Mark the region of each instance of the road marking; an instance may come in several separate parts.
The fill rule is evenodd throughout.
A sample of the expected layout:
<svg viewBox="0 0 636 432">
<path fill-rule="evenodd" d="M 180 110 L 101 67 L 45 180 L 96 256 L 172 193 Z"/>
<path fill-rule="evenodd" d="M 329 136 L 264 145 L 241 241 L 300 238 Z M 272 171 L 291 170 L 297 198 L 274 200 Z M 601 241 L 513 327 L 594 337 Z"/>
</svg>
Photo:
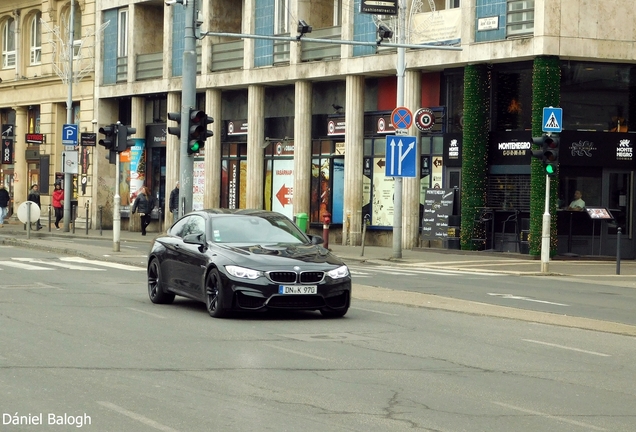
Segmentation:
<svg viewBox="0 0 636 432">
<path fill-rule="evenodd" d="M 375 310 L 367 309 L 356 307 L 351 307 L 351 309 L 358 310 L 380 314 L 392 316 L 400 316 L 397 314 L 389 313 Z"/>
<path fill-rule="evenodd" d="M 524 341 L 548 346 L 553 347 L 579 352 L 604 357 L 611 357 L 611 355 L 592 351 L 585 350 L 556 344 L 528 339 L 521 339 Z"/>
<path fill-rule="evenodd" d="M 143 424 L 161 431 L 168 432 L 179 432 L 179 431 L 170 427 L 157 422 L 151 419 L 131 411 L 125 409 L 109 402 L 101 401 L 96 402 L 104 407 L 138 421 Z"/>
<path fill-rule="evenodd" d="M 112 268 L 123 270 L 132 271 L 146 271 L 146 269 L 142 267 L 133 266 L 125 264 L 121 264 L 117 263 L 86 259 L 81 257 L 61 257 L 60 260 L 70 262 L 74 262 L 81 263 L 90 264 Z"/>
<path fill-rule="evenodd" d="M 53 289 L 64 290 L 61 288 L 52 286 L 41 283 L 37 283 L 34 285 L 0 285 L 0 289 L 10 290 L 17 289 Z"/>
<path fill-rule="evenodd" d="M 326 358 L 321 357 L 289 349 L 284 348 L 269 344 L 264 344 L 265 346 L 288 352 L 294 354 L 311 358 L 323 361 L 328 361 L 328 359 Z"/>
<path fill-rule="evenodd" d="M 569 305 L 560 303 L 541 300 L 518 296 L 512 294 L 490 293 L 486 293 L 489 294 L 487 295 L 500 297 L 506 299 L 520 300 L 538 303 L 555 305 L 560 306 L 569 307 Z"/>
<path fill-rule="evenodd" d="M 44 271 L 49 270 L 53 270 L 55 269 L 31 265 L 26 263 L 9 261 L 0 261 L 0 265 L 10 267 L 17 268 L 25 270 Z"/>
<path fill-rule="evenodd" d="M 76 265 L 62 262 L 50 261 L 43 260 L 39 259 L 27 258 L 11 258 L 15 260 L 22 262 L 27 262 L 32 263 L 41 264 L 64 268 L 72 270 L 89 271 L 105 271 L 105 269 L 90 267 Z"/>
<path fill-rule="evenodd" d="M 149 312 L 134 308 L 130 307 L 127 307 L 127 309 L 145 314 L 158 318 L 163 319 L 165 319 L 165 317 L 160 315 Z"/>
<path fill-rule="evenodd" d="M 504 276 L 500 273 L 493 273 L 469 271 L 457 270 L 432 269 L 424 268 L 417 269 L 397 267 L 373 266 L 366 267 L 354 266 L 348 266 L 352 274 L 361 277 L 367 277 L 375 273 L 379 273 L 392 275 L 405 276 L 434 275 L 446 276 L 453 275 L 476 276 Z"/>
<path fill-rule="evenodd" d="M 536 411 L 530 410 L 500 402 L 492 401 L 492 403 L 500 406 L 525 413 L 534 415 L 557 421 L 566 423 L 590 429 L 600 431 L 606 431 L 607 429 L 602 428 L 586 423 L 573 420 L 549 414 Z"/>
</svg>

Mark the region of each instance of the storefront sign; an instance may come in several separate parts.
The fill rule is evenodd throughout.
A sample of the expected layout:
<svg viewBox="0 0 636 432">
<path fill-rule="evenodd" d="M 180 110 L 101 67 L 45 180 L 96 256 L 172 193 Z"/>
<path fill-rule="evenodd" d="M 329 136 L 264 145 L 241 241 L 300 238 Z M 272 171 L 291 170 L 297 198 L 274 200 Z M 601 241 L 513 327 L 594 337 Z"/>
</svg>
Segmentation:
<svg viewBox="0 0 636 432">
<path fill-rule="evenodd" d="M 3 138 L 2 141 L 2 164 L 12 164 L 13 162 L 13 139 L 11 138 Z"/>
<path fill-rule="evenodd" d="M 627 133 L 596 132 L 578 131 L 565 131 L 560 134 L 561 140 L 559 156 L 561 165 L 572 166 L 600 166 L 608 168 L 614 168 L 635 169 L 634 150 L 636 143 L 636 135 Z"/>
<path fill-rule="evenodd" d="M 532 146 L 532 136 L 530 131 L 521 131 L 519 132 L 497 132 L 491 133 L 489 145 L 489 159 L 491 165 L 530 165 L 530 158 Z"/>
<path fill-rule="evenodd" d="M 444 161 L 444 165 L 448 167 L 461 167 L 462 162 L 461 153 L 462 143 L 462 139 L 463 135 L 460 133 L 453 133 L 451 134 L 445 134 L 443 139 Z"/>
<path fill-rule="evenodd" d="M 227 136 L 247 135 L 248 131 L 248 125 L 247 120 L 231 120 L 227 122 Z"/>
<path fill-rule="evenodd" d="M 147 142 L 146 142 L 149 147 L 166 147 L 166 123 L 160 124 L 151 125 L 147 126 L 146 131 Z"/>
<path fill-rule="evenodd" d="M 332 117 L 334 118 L 329 118 L 327 126 L 327 136 L 341 135 L 345 135 L 346 130 L 345 123 L 345 117 Z"/>
<path fill-rule="evenodd" d="M 46 143 L 46 139 L 44 134 L 43 134 L 30 133 L 25 135 L 25 142 L 31 144 L 37 144 L 37 145 Z"/>
<path fill-rule="evenodd" d="M 360 6 L 360 13 L 370 14 L 387 15 L 398 15 L 398 0 L 362 0 Z"/>
<path fill-rule="evenodd" d="M 80 142 L 82 146 L 96 146 L 96 134 L 94 133 L 81 133 L 80 136 Z"/>
</svg>

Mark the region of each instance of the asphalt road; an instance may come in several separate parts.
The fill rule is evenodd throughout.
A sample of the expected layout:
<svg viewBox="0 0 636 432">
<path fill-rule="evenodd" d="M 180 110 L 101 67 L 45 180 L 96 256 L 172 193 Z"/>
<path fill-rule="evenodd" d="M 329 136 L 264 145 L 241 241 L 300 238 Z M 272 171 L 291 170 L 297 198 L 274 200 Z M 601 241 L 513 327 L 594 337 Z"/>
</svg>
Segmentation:
<svg viewBox="0 0 636 432">
<path fill-rule="evenodd" d="M 151 305 L 146 294 L 145 273 L 137 267 L 67 257 L 39 251 L 0 247 L 0 407 L 4 431 L 43 430 L 142 431 L 392 431 L 415 430 L 454 431 L 631 431 L 636 423 L 636 391 L 634 387 L 636 346 L 632 337 L 522 321 L 429 309 L 385 302 L 355 300 L 349 314 L 343 319 L 322 319 L 318 313 L 249 315 L 223 320 L 210 319 L 203 305 L 182 298 L 167 306 Z M 41 414 L 44 425 L 12 424 L 23 419 L 37 419 Z M 445 278 L 463 284 L 461 276 L 452 275 Z M 50 418 L 66 425 L 49 425 Z M 404 279 L 393 277 L 396 285 Z"/>
</svg>

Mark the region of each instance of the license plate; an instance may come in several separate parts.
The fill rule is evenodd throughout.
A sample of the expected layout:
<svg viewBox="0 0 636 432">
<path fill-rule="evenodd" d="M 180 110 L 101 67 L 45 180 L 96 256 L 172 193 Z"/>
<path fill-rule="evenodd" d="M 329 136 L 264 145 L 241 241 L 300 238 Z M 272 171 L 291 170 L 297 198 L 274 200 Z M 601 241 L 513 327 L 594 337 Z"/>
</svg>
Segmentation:
<svg viewBox="0 0 636 432">
<path fill-rule="evenodd" d="M 317 287 L 318 286 L 314 285 L 294 286 L 286 285 L 279 285 L 279 294 L 317 294 Z"/>
</svg>

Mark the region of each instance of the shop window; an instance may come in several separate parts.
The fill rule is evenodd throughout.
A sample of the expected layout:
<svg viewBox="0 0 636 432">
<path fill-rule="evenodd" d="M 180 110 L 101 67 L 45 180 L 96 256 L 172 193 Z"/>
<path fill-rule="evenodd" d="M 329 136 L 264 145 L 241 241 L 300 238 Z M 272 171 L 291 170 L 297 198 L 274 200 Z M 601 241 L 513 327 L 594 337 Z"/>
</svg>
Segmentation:
<svg viewBox="0 0 636 432">
<path fill-rule="evenodd" d="M 530 212 L 530 192 L 531 188 L 530 181 L 530 175 L 491 175 L 488 177 L 487 190 L 487 206 L 497 209 L 508 210 L 517 210 L 523 212 Z"/>
<path fill-rule="evenodd" d="M 534 0 L 508 0 L 507 4 L 506 31 L 508 37 L 528 34 L 532 34 L 534 31 L 534 10 L 535 4 Z"/>
<path fill-rule="evenodd" d="M 531 130 L 532 126 L 532 65 L 527 64 L 518 64 L 515 69 L 508 69 L 505 67 L 498 69 L 493 73 L 494 80 L 495 120 L 495 130 L 502 131 Z"/>
<path fill-rule="evenodd" d="M 2 28 L 2 69 L 10 68 L 14 68 L 16 63 L 15 38 L 15 19 L 9 18 L 4 24 Z"/>
</svg>

